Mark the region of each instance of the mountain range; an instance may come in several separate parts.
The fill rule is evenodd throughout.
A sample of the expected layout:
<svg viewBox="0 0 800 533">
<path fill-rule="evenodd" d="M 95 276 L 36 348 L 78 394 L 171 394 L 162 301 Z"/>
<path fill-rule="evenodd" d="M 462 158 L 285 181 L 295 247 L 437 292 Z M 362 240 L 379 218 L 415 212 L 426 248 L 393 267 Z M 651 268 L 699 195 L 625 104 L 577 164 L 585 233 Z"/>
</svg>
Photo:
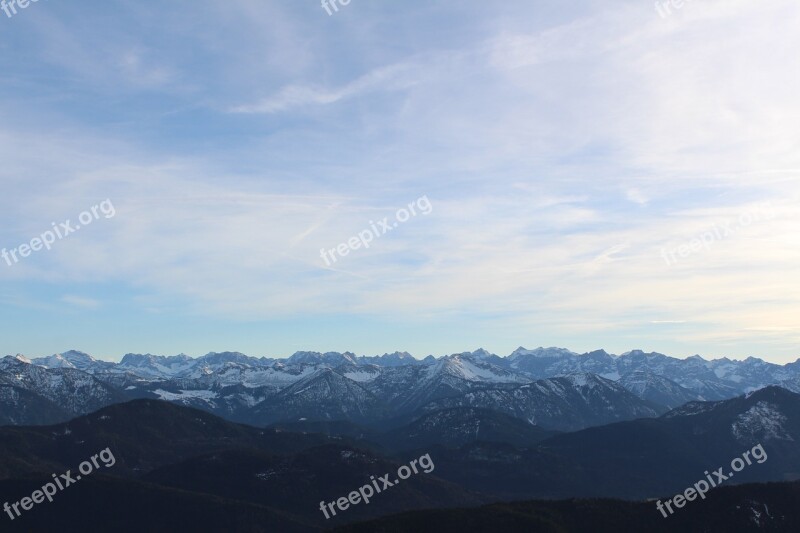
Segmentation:
<svg viewBox="0 0 800 533">
<path fill-rule="evenodd" d="M 366 358 L 349 352 L 298 352 L 286 359 L 256 358 L 237 352 L 210 353 L 201 357 L 127 354 L 117 363 L 99 360 L 75 349 L 43 358 L 29 359 L 21 355 L 0 358 L 0 424 L 57 423 L 108 405 L 134 399 L 160 399 L 205 410 L 229 420 L 261 426 L 280 422 L 303 421 L 346 421 L 382 429 L 403 424 L 426 413 L 460 407 L 504 413 L 549 431 L 571 431 L 618 421 L 656 417 L 687 402 L 723 400 L 773 385 L 800 392 L 800 361 L 780 366 L 751 357 L 741 362 L 728 359 L 706 360 L 698 356 L 682 359 L 634 350 L 617 356 L 601 350 L 579 354 L 563 348 L 518 349 L 506 357 L 480 350 L 419 360 L 404 351 Z"/>
<path fill-rule="evenodd" d="M 759 443 L 769 458 L 736 474 L 735 483 L 781 482 L 780 490 L 756 484 L 736 489 L 749 498 L 748 517 L 772 508 L 765 530 L 781 531 L 796 518 L 787 503 L 800 477 L 800 394 L 789 389 L 798 381 L 798 364 L 773 365 L 755 360 L 727 361 L 680 360 L 636 351 L 616 356 L 600 352 L 578 355 L 563 349 L 518 350 L 506 358 L 480 350 L 418 361 L 404 352 L 364 359 L 351 353 L 300 352 L 286 360 L 255 359 L 237 352 L 213 353 L 196 359 L 185 356 L 126 355 L 120 363 L 109 363 L 75 350 L 33 361 L 22 356 L 0 358 L 0 468 L 0 498 L 17 499 L 57 472 L 70 468 L 102 448 L 113 449 L 117 462 L 44 510 L 35 509 L 25 516 L 25 528 L 50 531 L 59 522 L 91 512 L 85 501 L 105 501 L 95 513 L 104 527 L 127 532 L 151 528 L 148 515 L 125 510 L 145 506 L 163 516 L 163 524 L 203 531 L 233 523 L 241 531 L 313 531 L 378 519 L 363 526 L 394 531 L 424 517 L 458 525 L 446 509 L 469 507 L 476 524 L 494 517 L 501 522 L 572 527 L 576 522 L 604 524 L 608 514 L 649 526 L 655 507 L 647 513 L 643 501 L 676 493 Z M 346 495 L 373 476 L 392 471 L 427 453 L 433 460 L 435 471 L 405 480 L 389 495 L 328 521 L 318 510 L 319 503 Z M 743 495 L 696 505 L 741 518 Z M 490 504 L 520 500 L 517 512 Z M 594 498 L 620 498 L 630 502 L 611 502 Z M 388 516 L 409 511 L 429 514 Z"/>
<path fill-rule="evenodd" d="M 542 521 L 541 531 L 586 530 L 595 520 L 602 531 L 612 531 L 613 524 L 654 524 L 654 531 L 670 531 L 689 520 L 713 521 L 707 530 L 790 531 L 797 522 L 797 481 L 800 477 L 800 395 L 774 385 L 724 401 L 687 403 L 656 418 L 644 418 L 568 432 L 547 431 L 500 412 L 458 406 L 429 413 L 393 429 L 360 428 L 351 422 L 300 421 L 260 428 L 230 422 L 204 411 L 157 400 L 135 400 L 109 406 L 61 424 L 0 428 L 0 498 L 13 502 L 46 482 L 53 473 L 73 468 L 99 449 L 110 448 L 116 462 L 60 495 L 50 505 L 36 507 L 9 527 L 27 531 L 50 531 L 62 522 L 66 531 L 78 531 L 87 515 L 105 530 L 127 531 L 185 529 L 211 531 L 234 527 L 238 531 L 315 531 L 373 519 L 381 520 L 342 531 L 408 531 L 413 523 L 421 520 L 420 531 L 434 530 L 439 521 L 444 531 L 478 531 L 492 521 L 510 531 L 521 531 Z M 679 492 L 757 444 L 763 446 L 765 461 L 754 462 L 725 485 L 747 485 L 713 490 L 706 501 L 697 501 L 671 522 L 664 522 L 651 499 Z M 430 473 L 412 476 L 365 505 L 358 505 L 327 521 L 319 511 L 319 504 L 347 494 L 382 473 L 392 471 L 427 453 L 435 467 Z M 733 518 L 751 528 L 725 529 L 723 525 Z M 479 507 L 513 499 L 521 503 Z M 615 496 L 629 501 L 596 500 Z M 153 529 L 155 516 L 161 529 Z"/>
</svg>

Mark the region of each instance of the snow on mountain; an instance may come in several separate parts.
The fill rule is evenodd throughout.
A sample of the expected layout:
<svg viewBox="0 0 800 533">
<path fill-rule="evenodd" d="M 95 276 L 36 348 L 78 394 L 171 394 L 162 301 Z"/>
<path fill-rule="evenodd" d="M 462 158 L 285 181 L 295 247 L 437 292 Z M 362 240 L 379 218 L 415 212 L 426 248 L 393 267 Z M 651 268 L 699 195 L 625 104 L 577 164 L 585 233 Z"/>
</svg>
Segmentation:
<svg viewBox="0 0 800 533">
<path fill-rule="evenodd" d="M 429 375 L 434 375 L 438 373 L 446 373 L 465 380 L 493 383 L 520 383 L 529 382 L 530 379 L 510 371 L 477 358 L 472 354 L 467 355 L 456 355 L 444 357 L 429 369 Z"/>
<path fill-rule="evenodd" d="M 713 369 L 715 375 L 721 379 L 741 385 L 750 390 L 758 389 L 773 383 L 789 379 L 796 374 L 789 369 L 750 356 L 747 360 L 734 362 L 727 359 L 708 362 L 708 366 Z"/>
<path fill-rule="evenodd" d="M 47 368 L 75 368 L 92 374 L 105 371 L 113 370 L 117 365 L 112 362 L 98 360 L 86 353 L 74 350 L 70 350 L 62 353 L 58 353 L 47 357 L 36 358 L 31 360 L 32 363 Z"/>
<path fill-rule="evenodd" d="M 298 420 L 302 418 L 309 420 L 347 420 L 359 422 L 371 421 L 384 417 L 388 411 L 384 401 L 373 394 L 356 382 L 349 379 L 328 368 L 321 368 L 309 376 L 305 377 L 254 407 L 252 413 L 252 423 L 262 425 L 283 420 Z"/>
<path fill-rule="evenodd" d="M 778 385 L 788 390 L 798 393 L 800 393 L 800 374 L 799 376 L 782 381 L 778 383 Z"/>
<path fill-rule="evenodd" d="M 677 407 L 688 402 L 701 399 L 698 395 L 667 378 L 646 370 L 637 370 L 627 374 L 620 379 L 619 383 L 638 397 L 651 402 L 671 408 Z"/>
<path fill-rule="evenodd" d="M 510 368 L 526 374 L 535 379 L 539 379 L 579 372 L 593 373 L 613 379 L 619 377 L 614 358 L 601 349 L 597 351 L 582 355 L 563 348 L 538 348 L 534 350 L 530 350 L 520 347 L 509 356 Z"/>
<path fill-rule="evenodd" d="M 414 410 L 429 402 L 491 385 L 498 386 L 510 386 L 531 381 L 526 377 L 485 362 L 476 360 L 469 356 L 454 355 L 442 358 L 432 365 L 425 367 L 423 372 L 414 379 L 401 382 L 400 401 L 401 410 L 406 411 Z"/>
<path fill-rule="evenodd" d="M 731 426 L 731 432 L 738 441 L 743 443 L 758 442 L 767 442 L 771 440 L 780 440 L 795 441 L 786 428 L 788 420 L 777 405 L 766 401 L 759 401 L 758 403 L 739 416 Z"/>
<path fill-rule="evenodd" d="M 670 357 L 656 352 L 646 353 L 640 350 L 634 350 L 619 357 L 618 366 L 622 375 L 635 370 L 646 370 L 652 373 L 663 376 L 676 382 L 706 400 L 719 400 L 734 397 L 748 390 L 748 383 L 727 381 L 718 377 L 712 369 L 713 365 L 699 357 L 693 357 L 682 360 Z"/>
<path fill-rule="evenodd" d="M 392 367 L 408 365 L 423 364 L 423 361 L 415 359 L 412 355 L 407 352 L 395 352 L 390 354 L 386 353 L 380 356 L 363 356 L 358 358 L 358 364 L 372 364 L 383 367 Z"/>
<path fill-rule="evenodd" d="M 60 368 L 48 369 L 19 358 L 5 357 L 0 362 L 0 372 L 4 382 L 33 393 L 52 402 L 60 408 L 72 415 L 84 414 L 108 405 L 126 400 L 126 396 L 114 387 L 99 380 L 89 374 L 73 368 Z"/>
<path fill-rule="evenodd" d="M 465 352 L 457 354 L 453 354 L 447 357 L 457 356 L 464 357 L 477 361 L 491 364 L 499 367 L 506 368 L 509 366 L 509 362 L 508 358 L 501 357 L 482 348 L 480 348 L 471 352 Z"/>
<path fill-rule="evenodd" d="M 72 416 L 54 402 L 24 388 L 16 386 L 4 379 L 0 373 L 0 425 L 47 425 L 65 421 Z"/>
<path fill-rule="evenodd" d="M 480 348 L 468 354 L 474 358 L 479 359 L 485 359 L 489 358 L 498 357 L 497 355 L 490 352 L 482 348 Z"/>
<path fill-rule="evenodd" d="M 52 369 L 57 368 L 76 368 L 74 364 L 69 361 L 60 354 L 54 354 L 54 355 L 47 357 L 32 359 L 30 363 Z"/>
<path fill-rule="evenodd" d="M 717 409 L 723 407 L 723 401 L 693 401 L 671 410 L 667 413 L 663 415 L 665 418 L 680 417 L 688 417 L 701 415 L 712 412 Z"/>
<path fill-rule="evenodd" d="M 632 350 L 619 356 L 614 356 L 602 350 L 579 355 L 560 348 L 540 348 L 536 350 L 517 349 L 509 358 L 510 368 L 538 379 L 578 372 L 592 373 L 614 380 L 636 372 L 645 372 L 664 377 L 691 391 L 696 397 L 708 400 L 731 398 L 746 391 L 772 384 L 797 374 L 795 370 L 757 360 L 735 361 L 725 360 L 707 361 L 697 355 L 683 360 L 655 352 L 646 353 L 641 350 Z"/>
<path fill-rule="evenodd" d="M 143 377 L 150 378 L 162 378 L 175 376 L 193 368 L 197 361 L 194 359 L 184 354 L 169 357 L 165 356 L 159 356 L 148 354 L 129 354 L 125 355 L 116 368 L 120 370 L 133 372 Z"/>
<path fill-rule="evenodd" d="M 543 428 L 568 431 L 617 421 L 656 416 L 661 413 L 658 408 L 641 400 L 618 384 L 595 375 L 576 374 L 569 376 L 552 378 L 514 387 L 498 388 L 482 388 L 435 400 L 424 406 L 426 411 L 457 407 L 472 407 L 495 410 L 526 420 Z"/>
<path fill-rule="evenodd" d="M 18 354 L 14 356 L 7 356 L 0 360 L 0 369 L 3 369 L 4 365 L 11 364 L 12 361 L 23 362 L 21 363 L 31 364 L 32 362 L 30 359 L 21 354 Z"/>
<path fill-rule="evenodd" d="M 305 364 L 287 365 L 280 363 L 276 363 L 270 366 L 259 366 L 255 367 L 244 364 L 228 362 L 214 370 L 208 367 L 196 368 L 186 377 L 197 379 L 199 383 L 210 386 L 227 386 L 240 384 L 251 388 L 267 386 L 272 386 L 278 389 L 284 388 L 313 373 L 318 369 L 316 365 Z"/>
<path fill-rule="evenodd" d="M 31 363 L 48 368 L 75 368 L 90 373 L 95 373 L 114 369 L 116 367 L 115 363 L 98 360 L 86 353 L 74 350 L 70 350 L 65 352 L 54 354 L 50 356 L 32 359 Z"/>
<path fill-rule="evenodd" d="M 171 401 L 179 401 L 184 402 L 185 400 L 196 399 L 209 400 L 218 397 L 217 393 L 209 390 L 181 390 L 177 392 L 173 392 L 157 389 L 153 392 L 161 399 Z"/>
<path fill-rule="evenodd" d="M 688 420 L 697 419 L 691 429 L 692 433 L 697 434 L 709 431 L 712 426 L 723 426 L 729 428 L 732 435 L 742 442 L 776 439 L 791 441 L 795 440 L 792 433 L 800 438 L 800 418 L 800 396 L 779 386 L 769 386 L 731 399 L 716 401 L 701 401 L 691 402 L 670 411 L 663 418 Z"/>
<path fill-rule="evenodd" d="M 71 350 L 60 353 L 61 357 L 70 363 L 76 368 L 91 373 L 100 372 L 113 369 L 116 365 L 115 363 L 99 360 L 86 353 L 75 350 Z"/>
<path fill-rule="evenodd" d="M 507 357 L 512 361 L 516 361 L 520 359 L 529 357 L 540 358 L 548 358 L 555 359 L 563 357 L 568 357 L 577 356 L 578 354 L 567 349 L 563 348 L 552 347 L 548 348 L 540 347 L 533 350 L 529 350 L 523 347 L 519 347 Z"/>
<path fill-rule="evenodd" d="M 337 352 L 328 352 L 324 353 L 316 352 L 301 351 L 297 352 L 287 359 L 286 364 L 290 365 L 299 364 L 319 364 L 332 366 L 336 366 L 348 363 L 353 364 L 357 364 L 357 356 L 350 352 L 341 353 Z"/>
<path fill-rule="evenodd" d="M 30 361 L 22 356 L 0 359 L 0 368 L 6 378 L 15 379 L 13 370 L 23 364 L 43 372 L 72 372 L 71 380 L 85 370 L 111 391 L 135 398 L 160 398 L 209 410 L 239 421 L 248 420 L 257 406 L 262 420 L 278 418 L 282 405 L 288 414 L 315 417 L 314 406 L 326 391 L 324 415 L 355 413 L 362 417 L 379 412 L 402 416 L 424 409 L 465 406 L 496 409 L 531 422 L 547 421 L 553 427 L 575 427 L 637 416 L 654 416 L 662 406 L 675 407 L 696 400 L 722 400 L 777 382 L 791 390 L 800 390 L 800 361 L 782 367 L 753 358 L 742 361 L 723 359 L 708 361 L 697 355 L 684 360 L 638 349 L 616 356 L 601 350 L 580 354 L 558 347 L 527 349 L 521 347 L 505 358 L 483 349 L 436 358 L 430 355 L 420 362 L 405 351 L 371 357 L 359 357 L 350 352 L 298 352 L 284 360 L 251 357 L 239 352 L 213 352 L 200 357 L 127 354 L 120 363 L 100 362 L 87 354 L 73 350 Z M 48 387 L 44 378 L 25 385 L 45 399 L 54 396 L 35 389 Z M 709 407 L 690 403 L 684 409 L 701 411 Z M 558 415 L 570 419 L 559 426 Z M 335 408 L 337 401 L 347 407 Z"/>
<path fill-rule="evenodd" d="M 303 365 L 315 369 L 320 367 L 335 368 L 344 365 L 362 366 L 375 365 L 381 368 L 401 368 L 407 366 L 429 366 L 449 372 L 452 376 L 471 381 L 521 382 L 577 373 L 590 373 L 614 380 L 640 372 L 653 376 L 660 376 L 691 392 L 693 397 L 708 400 L 720 400 L 773 384 L 783 384 L 794 391 L 800 388 L 800 362 L 782 366 L 751 357 L 744 361 L 733 361 L 726 358 L 708 361 L 699 356 L 679 360 L 656 352 L 646 353 L 641 350 L 632 350 L 618 356 L 599 350 L 579 355 L 567 349 L 557 347 L 529 349 L 520 347 L 507 357 L 500 357 L 484 349 L 437 358 L 430 356 L 421 361 L 414 359 L 407 351 L 371 357 L 358 357 L 350 352 L 298 352 L 285 360 L 250 357 L 238 352 L 210 353 L 196 359 L 183 355 L 168 357 L 151 355 L 128 354 L 117 364 L 96 360 L 87 354 L 74 350 L 35 360 L 36 364 L 49 368 L 78 368 L 96 375 L 127 372 L 148 380 L 174 379 L 196 379 L 208 384 L 233 385 L 239 383 L 252 387 L 272 385 L 280 388 L 289 385 L 312 370 L 296 370 Z M 355 380 L 370 380 L 376 376 L 375 371 L 351 372 Z M 661 400 L 669 405 L 674 405 L 674 400 Z M 639 382 L 639 394 L 645 394 Z M 659 386 L 670 388 L 665 381 Z"/>
<path fill-rule="evenodd" d="M 372 365 L 343 365 L 336 368 L 337 372 L 347 378 L 355 382 L 364 383 L 372 381 L 379 377 L 383 373 L 383 368 L 374 364 Z"/>
<path fill-rule="evenodd" d="M 586 354 L 564 357 L 556 361 L 550 365 L 542 377 L 549 377 L 574 373 L 589 373 L 596 374 L 615 381 L 619 379 L 621 372 L 619 368 L 617 359 L 603 350 L 597 350 Z"/>
<path fill-rule="evenodd" d="M 260 359 L 248 356 L 239 352 L 220 352 L 222 353 L 211 352 L 194 360 L 193 370 L 197 373 L 197 369 L 210 370 L 214 371 L 230 364 L 235 364 L 253 367 L 265 367 L 275 362 L 277 360 L 264 358 Z"/>
<path fill-rule="evenodd" d="M 410 403 L 409 398 L 423 394 L 419 390 L 424 389 L 435 388 L 435 384 L 431 384 L 431 369 L 433 365 L 407 365 L 399 367 L 382 368 L 375 378 L 361 383 L 362 386 L 372 393 L 380 397 L 389 404 L 398 406 L 399 410 Z"/>
<path fill-rule="evenodd" d="M 692 439 L 701 450 L 707 452 L 721 452 L 734 456 L 735 452 L 760 442 L 769 454 L 769 467 L 780 479 L 797 471 L 797 466 L 800 462 L 800 448 L 797 444 L 800 440 L 800 395 L 777 386 L 771 386 L 730 399 L 712 402 L 693 402 L 670 411 L 661 420 L 667 423 L 670 433 L 683 439 Z"/>
<path fill-rule="evenodd" d="M 414 411 L 424 404 L 436 399 L 459 394 L 477 388 L 491 386 L 510 386 L 531 381 L 526 377 L 469 356 L 453 355 L 441 358 L 432 364 L 419 364 L 396 367 L 388 367 L 344 365 L 334 370 L 344 376 L 359 382 L 364 388 L 387 403 L 398 413 L 406 413 Z"/>
</svg>

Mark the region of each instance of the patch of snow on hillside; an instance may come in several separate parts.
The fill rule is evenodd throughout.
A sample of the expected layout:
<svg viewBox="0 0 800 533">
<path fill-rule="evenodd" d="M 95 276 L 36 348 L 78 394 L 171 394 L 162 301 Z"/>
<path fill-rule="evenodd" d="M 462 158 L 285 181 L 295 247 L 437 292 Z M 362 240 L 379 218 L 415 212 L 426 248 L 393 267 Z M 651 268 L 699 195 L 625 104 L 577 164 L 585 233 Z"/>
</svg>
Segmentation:
<svg viewBox="0 0 800 533">
<path fill-rule="evenodd" d="M 379 373 L 375 372 L 361 370 L 359 371 L 350 371 L 343 374 L 348 379 L 358 382 L 368 382 L 373 380 L 379 376 Z"/>
<path fill-rule="evenodd" d="M 780 411 L 777 406 L 767 402 L 761 401 L 744 413 L 738 416 L 731 429 L 733 435 L 737 440 L 749 442 L 753 440 L 794 440 L 783 427 L 788 420 Z"/>
<path fill-rule="evenodd" d="M 159 389 L 154 391 L 155 394 L 159 395 L 160 399 L 170 401 L 192 399 L 196 398 L 198 399 L 209 400 L 217 397 L 217 393 L 209 390 L 182 390 L 178 393 L 173 393 Z"/>
</svg>

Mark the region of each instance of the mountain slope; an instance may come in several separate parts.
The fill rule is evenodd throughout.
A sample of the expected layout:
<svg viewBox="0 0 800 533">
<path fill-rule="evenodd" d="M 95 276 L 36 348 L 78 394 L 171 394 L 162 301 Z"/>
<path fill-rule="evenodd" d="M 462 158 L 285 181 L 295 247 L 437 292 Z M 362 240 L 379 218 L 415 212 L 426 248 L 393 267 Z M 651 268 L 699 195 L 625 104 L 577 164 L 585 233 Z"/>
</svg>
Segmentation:
<svg viewBox="0 0 800 533">
<path fill-rule="evenodd" d="M 4 383 L 0 377 L 0 426 L 9 425 L 41 425 L 52 424 L 69 419 L 70 414 L 53 402 L 23 388 L 17 387 L 10 383 Z"/>
<path fill-rule="evenodd" d="M 797 504 L 800 499 L 800 483 L 756 484 L 735 487 L 723 487 L 710 492 L 705 500 L 695 500 L 666 519 L 656 509 L 654 502 L 625 502 L 613 500 L 534 501 L 496 504 L 474 509 L 417 511 L 334 529 L 338 533 L 405 533 L 411 531 L 418 533 L 482 533 L 488 531 L 500 531 L 512 533 L 549 533 L 576 532 L 613 533 L 628 531 L 655 533 L 691 532 L 792 533 L 800 530 L 800 514 Z"/>
<path fill-rule="evenodd" d="M 498 411 L 522 419 L 546 429 L 565 431 L 622 420 L 659 416 L 666 408 L 648 403 L 638 398 L 617 383 L 591 374 L 576 374 L 568 376 L 553 378 L 511 388 L 489 388 L 477 390 L 431 402 L 423 407 L 428 411 L 454 407 L 474 407 Z"/>
<path fill-rule="evenodd" d="M 697 402 L 674 410 L 659 419 L 630 421 L 556 436 L 541 443 L 540 450 L 554 453 L 584 467 L 591 467 L 600 479 L 593 484 L 594 494 L 618 495 L 625 497 L 654 494 L 659 490 L 678 490 L 705 471 L 722 466 L 728 471 L 730 461 L 756 445 L 761 443 L 769 457 L 763 464 L 753 464 L 735 475 L 737 482 L 800 479 L 800 395 L 775 387 L 770 387 L 748 395 L 719 402 Z"/>
<path fill-rule="evenodd" d="M 476 441 L 508 443 L 521 448 L 530 447 L 554 434 L 517 418 L 494 411 L 469 407 L 459 407 L 432 412 L 425 415 L 407 425 L 391 430 L 375 439 L 389 450 L 404 450 L 423 449 L 437 445 L 452 448 L 457 448 Z"/>
<path fill-rule="evenodd" d="M 4 383 L 10 384 L 19 389 L 23 389 L 53 403 L 69 415 L 74 416 L 87 413 L 111 404 L 125 401 L 129 398 L 115 387 L 101 381 L 89 374 L 73 368 L 64 368 L 48 369 L 13 357 L 6 357 L 0 361 L 0 377 Z M 37 405 L 47 405 L 39 401 Z"/>
<path fill-rule="evenodd" d="M 261 425 L 281 421 L 342 420 L 384 429 L 406 424 L 426 411 L 452 407 L 473 407 L 495 410 L 550 429 L 571 430 L 632 418 L 653 416 L 689 401 L 729 399 L 773 383 L 800 392 L 800 362 L 780 366 L 752 358 L 742 361 L 723 359 L 708 361 L 698 356 L 680 360 L 660 353 L 634 350 L 618 356 L 599 350 L 579 355 L 564 348 L 519 349 L 504 358 L 483 349 L 419 361 L 403 351 L 376 357 L 359 357 L 349 352 L 298 352 L 286 360 L 251 357 L 238 352 L 210 353 L 200 357 L 127 354 L 120 363 L 101 362 L 82 352 L 72 350 L 37 360 L 35 365 L 21 357 L 0 360 L 0 373 L 16 385 L 53 403 L 73 416 L 116 402 L 137 398 L 160 399 L 205 410 L 230 420 Z M 28 403 L 18 416 L 0 416 L 0 423 L 17 424 L 54 420 L 46 402 Z M 607 380 L 600 386 L 586 387 L 589 382 L 598 383 L 598 379 L 613 380 L 620 388 L 615 389 Z M 15 395 L 7 391 L 5 402 L 12 413 Z M 622 389 L 632 392 L 639 402 L 624 394 Z M 43 413 L 35 414 L 33 405 L 40 405 Z M 601 377 L 574 379 L 576 375 Z M 57 379 L 64 382 L 58 387 L 52 382 Z M 27 367 L 24 373 L 13 369 Z"/>
<path fill-rule="evenodd" d="M 88 531 L 109 531 L 125 533 L 186 531 L 201 532 L 232 531 L 246 533 L 270 533 L 277 531 L 288 533 L 310 533 L 322 529 L 276 508 L 189 491 L 185 491 L 132 480 L 124 480 L 94 473 L 60 493 L 52 501 L 37 505 L 12 522 L 6 519 L 5 531 L 84 533 Z M 51 480 L 49 475 L 22 480 L 0 481 L 0 501 L 17 502 L 21 495 L 29 495 Z"/>
<path fill-rule="evenodd" d="M 349 420 L 357 422 L 379 418 L 389 411 L 383 401 L 356 382 L 347 378 L 328 368 L 324 368 L 284 389 L 254 407 L 250 420 L 257 425 L 264 425 L 278 421 L 306 419 L 315 420 Z"/>
<path fill-rule="evenodd" d="M 437 464 L 437 475 L 465 487 L 508 498 L 615 497 L 639 499 L 682 490 L 704 477 L 702 473 L 722 467 L 729 474 L 731 461 L 761 444 L 768 458 L 760 462 L 755 460 L 732 478 L 732 483 L 792 480 L 800 479 L 800 426 L 800 396 L 774 386 L 733 400 L 689 404 L 662 417 L 621 422 L 553 436 L 527 449 L 522 449 L 503 443 L 474 442 L 456 450 L 431 447 L 441 458 Z"/>
<path fill-rule="evenodd" d="M 276 453 L 293 452 L 332 441 L 321 435 L 304 435 L 260 429 L 229 422 L 203 411 L 154 400 L 137 400 L 113 405 L 67 422 L 51 426 L 0 428 L 0 479 L 27 475 L 33 473 L 48 473 L 69 467 L 109 446 L 118 459 L 114 469 L 116 475 L 139 476 L 155 468 L 201 454 L 236 448 L 250 448 Z"/>
<path fill-rule="evenodd" d="M 393 478 L 397 476 L 398 463 L 352 446 L 345 439 L 262 429 L 230 423 L 202 411 L 181 407 L 162 401 L 139 400 L 108 407 L 66 423 L 53 426 L 0 429 L 0 489 L 26 483 L 31 477 L 49 479 L 49 473 L 76 469 L 77 464 L 107 447 L 116 459 L 109 468 L 102 468 L 95 479 L 104 486 L 106 477 L 118 478 L 109 482 L 114 493 L 101 501 L 119 502 L 118 497 L 133 489 L 137 492 L 142 480 L 160 486 L 149 491 L 161 495 L 165 487 L 183 490 L 200 504 L 211 495 L 240 507 L 242 501 L 279 508 L 288 522 L 327 524 L 319 508 L 320 500 L 335 500 L 370 482 L 372 477 L 387 473 Z M 387 513 L 433 506 L 472 505 L 487 501 L 451 484 L 421 471 L 396 486 L 388 496 L 377 493 L 373 501 L 337 518 L 334 523 L 381 515 Z M 125 479 L 130 485 L 120 485 L 118 479 Z"/>
<path fill-rule="evenodd" d="M 671 380 L 647 370 L 637 370 L 622 376 L 618 383 L 642 399 L 658 405 L 674 408 L 689 402 L 700 400 L 699 395 Z"/>
<path fill-rule="evenodd" d="M 474 505 L 486 500 L 475 496 L 452 484 L 420 472 L 395 485 L 385 494 L 375 494 L 368 505 L 353 505 L 347 511 L 327 520 L 319 509 L 320 501 L 331 501 L 347 494 L 370 482 L 371 477 L 391 473 L 394 480 L 399 465 L 365 451 L 334 445 L 327 445 L 306 450 L 287 456 L 275 456 L 255 451 L 236 450 L 201 456 L 179 463 L 163 467 L 146 476 L 146 480 L 162 485 L 256 503 L 266 502 L 295 516 L 307 518 L 310 522 L 328 526 L 379 516 L 404 510 L 448 506 Z"/>
</svg>

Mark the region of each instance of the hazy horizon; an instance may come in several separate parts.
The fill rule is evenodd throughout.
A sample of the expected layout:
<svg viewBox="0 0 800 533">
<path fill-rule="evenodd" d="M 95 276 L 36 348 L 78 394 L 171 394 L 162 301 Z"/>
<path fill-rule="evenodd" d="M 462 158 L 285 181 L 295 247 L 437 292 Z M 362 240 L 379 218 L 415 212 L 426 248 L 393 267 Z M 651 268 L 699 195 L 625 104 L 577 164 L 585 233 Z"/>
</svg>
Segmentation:
<svg viewBox="0 0 800 533">
<path fill-rule="evenodd" d="M 62 354 L 72 351 L 84 353 L 91 356 L 97 360 L 112 362 L 120 362 L 126 354 L 170 357 L 183 355 L 194 359 L 214 353 L 239 353 L 250 357 L 280 360 L 289 359 L 293 354 L 306 352 L 315 353 L 349 353 L 359 357 L 377 357 L 399 353 L 406 353 L 419 361 L 431 356 L 437 358 L 475 352 L 483 349 L 492 354 L 501 357 L 507 357 L 511 355 L 518 349 L 523 348 L 527 350 L 546 349 L 566 349 L 580 356 L 596 351 L 604 351 L 610 355 L 618 357 L 634 351 L 641 351 L 647 354 L 657 353 L 678 359 L 686 359 L 695 356 L 699 356 L 708 361 L 727 358 L 731 360 L 742 361 L 751 356 L 775 364 L 783 365 L 800 361 L 800 357 L 793 361 L 778 363 L 757 355 L 753 355 L 746 357 L 730 357 L 722 355 L 712 357 L 701 354 L 679 355 L 661 352 L 657 350 L 644 350 L 637 348 L 616 352 L 601 348 L 577 351 L 566 346 L 537 346 L 532 348 L 521 345 L 514 349 L 504 352 L 498 352 L 481 347 L 467 350 L 453 351 L 445 353 L 428 353 L 424 355 L 412 353 L 406 350 L 385 351 L 380 353 L 360 353 L 350 350 L 298 350 L 289 354 L 270 355 L 249 353 L 238 350 L 224 350 L 190 354 L 183 352 L 176 353 L 136 352 L 127 352 L 118 356 L 101 355 L 77 349 L 73 349 L 41 355 L 33 355 L 21 352 L 14 354 L 4 354 L 8 356 L 23 356 L 30 360 L 44 358 Z"/>
</svg>

